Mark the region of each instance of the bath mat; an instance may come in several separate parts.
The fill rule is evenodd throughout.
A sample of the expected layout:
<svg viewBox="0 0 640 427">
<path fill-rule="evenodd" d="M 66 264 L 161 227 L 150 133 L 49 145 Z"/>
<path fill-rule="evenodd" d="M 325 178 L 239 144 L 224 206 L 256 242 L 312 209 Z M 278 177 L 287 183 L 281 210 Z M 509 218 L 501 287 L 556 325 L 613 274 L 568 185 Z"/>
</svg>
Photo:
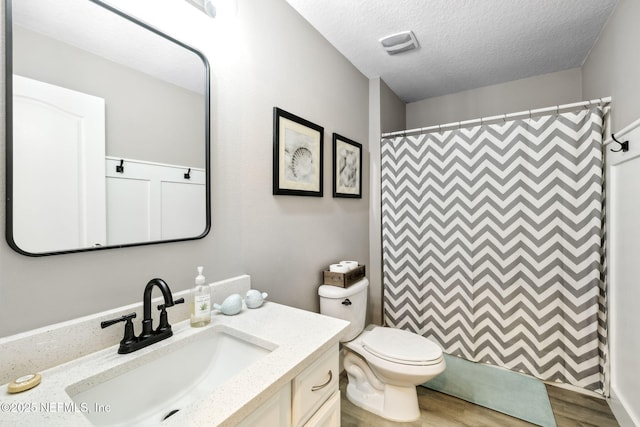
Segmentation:
<svg viewBox="0 0 640 427">
<path fill-rule="evenodd" d="M 543 382 L 534 378 L 494 366 L 471 362 L 463 359 L 445 354 L 446 368 L 443 373 L 423 385 L 428 388 L 450 395 L 529 422 L 544 427 L 556 427 L 555 419 L 552 410 L 546 388 Z"/>
</svg>

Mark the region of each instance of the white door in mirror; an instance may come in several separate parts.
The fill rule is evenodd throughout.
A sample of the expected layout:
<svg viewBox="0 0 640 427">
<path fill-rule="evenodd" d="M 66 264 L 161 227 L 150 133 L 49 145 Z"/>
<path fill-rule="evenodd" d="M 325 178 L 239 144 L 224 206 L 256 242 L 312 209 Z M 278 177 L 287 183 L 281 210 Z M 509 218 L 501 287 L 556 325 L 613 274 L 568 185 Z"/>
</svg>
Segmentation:
<svg viewBox="0 0 640 427">
<path fill-rule="evenodd" d="M 43 253 L 102 245 L 106 243 L 105 181 L 105 103 L 104 99 L 36 80 L 13 75 L 13 240 L 21 250 L 31 253 Z"/>
</svg>

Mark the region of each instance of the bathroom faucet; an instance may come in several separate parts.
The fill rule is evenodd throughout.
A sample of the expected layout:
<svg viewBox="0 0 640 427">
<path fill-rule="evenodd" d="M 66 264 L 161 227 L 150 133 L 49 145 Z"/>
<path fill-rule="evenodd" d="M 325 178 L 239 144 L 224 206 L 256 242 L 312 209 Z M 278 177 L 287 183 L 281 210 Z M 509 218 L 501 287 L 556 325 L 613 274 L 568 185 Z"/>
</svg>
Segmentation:
<svg viewBox="0 0 640 427">
<path fill-rule="evenodd" d="M 138 337 L 135 336 L 133 326 L 132 319 L 136 317 L 136 313 L 132 313 L 115 319 L 101 322 L 101 327 L 105 328 L 119 322 L 124 321 L 125 325 L 124 337 L 120 342 L 118 353 L 123 354 L 130 353 L 172 336 L 173 334 L 170 323 L 168 323 L 166 309 L 180 303 L 184 303 L 184 297 L 174 301 L 169 287 L 163 279 L 156 278 L 149 281 L 145 288 L 143 298 L 143 309 L 142 332 Z M 164 304 L 157 306 L 161 311 L 160 320 L 160 324 L 156 330 L 153 329 L 151 311 L 151 299 L 154 286 L 159 287 L 164 299 Z"/>
<path fill-rule="evenodd" d="M 173 298 L 170 290 L 167 284 L 162 279 L 156 278 L 149 281 L 145 287 L 143 299 L 143 309 L 142 332 L 138 339 L 143 340 L 152 337 L 154 333 L 152 328 L 151 305 L 151 299 L 153 287 L 156 286 L 160 289 L 164 298 L 164 307 L 172 307 L 174 304 Z M 167 337 L 173 335 L 170 329 L 170 333 Z"/>
</svg>

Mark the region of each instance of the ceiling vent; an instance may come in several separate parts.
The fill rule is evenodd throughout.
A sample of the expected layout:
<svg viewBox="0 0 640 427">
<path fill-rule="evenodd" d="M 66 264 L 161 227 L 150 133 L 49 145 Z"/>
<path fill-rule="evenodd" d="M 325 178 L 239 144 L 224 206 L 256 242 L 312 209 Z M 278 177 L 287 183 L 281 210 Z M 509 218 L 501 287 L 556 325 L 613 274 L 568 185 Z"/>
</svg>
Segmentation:
<svg viewBox="0 0 640 427">
<path fill-rule="evenodd" d="M 412 31 L 405 31 L 384 37 L 379 40 L 383 47 L 389 55 L 393 55 L 412 50 L 419 47 L 416 37 Z"/>
</svg>

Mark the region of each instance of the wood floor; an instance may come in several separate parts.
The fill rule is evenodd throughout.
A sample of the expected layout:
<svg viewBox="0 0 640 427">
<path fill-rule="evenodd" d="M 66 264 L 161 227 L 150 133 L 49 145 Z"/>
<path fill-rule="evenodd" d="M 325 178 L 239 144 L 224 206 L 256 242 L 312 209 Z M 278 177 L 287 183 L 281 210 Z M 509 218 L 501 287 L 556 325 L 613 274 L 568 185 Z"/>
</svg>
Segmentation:
<svg viewBox="0 0 640 427">
<path fill-rule="evenodd" d="M 501 413 L 479 406 L 451 396 L 422 387 L 418 387 L 418 395 L 421 412 L 421 417 L 418 421 L 410 423 L 400 423 L 388 421 L 363 410 L 349 402 L 346 396 L 347 379 L 343 372 L 340 379 L 341 401 L 341 427 L 365 426 L 370 427 L 391 427 L 396 426 L 425 427 L 490 426 L 527 427 L 535 425 Z M 607 404 L 604 400 L 584 395 L 552 386 L 547 386 L 547 388 L 557 427 L 619 427 Z"/>
</svg>

